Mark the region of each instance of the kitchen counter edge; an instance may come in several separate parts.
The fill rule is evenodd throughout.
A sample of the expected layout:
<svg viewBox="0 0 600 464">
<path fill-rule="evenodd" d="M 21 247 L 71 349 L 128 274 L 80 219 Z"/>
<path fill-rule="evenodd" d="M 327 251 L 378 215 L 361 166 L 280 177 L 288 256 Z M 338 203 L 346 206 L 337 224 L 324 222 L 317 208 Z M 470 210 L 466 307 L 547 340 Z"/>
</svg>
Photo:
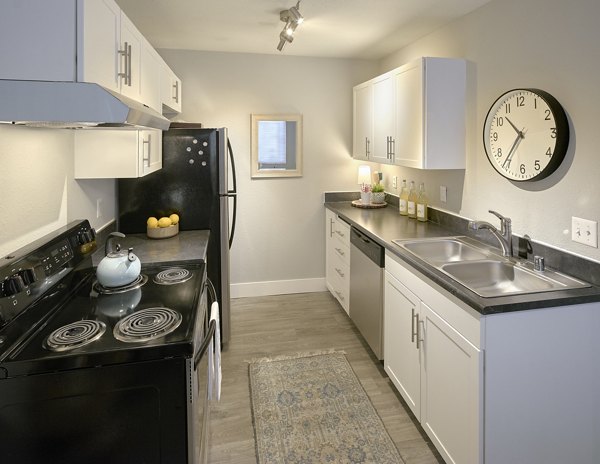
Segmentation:
<svg viewBox="0 0 600 464">
<path fill-rule="evenodd" d="M 431 222 L 421 222 L 399 215 L 397 209 L 388 207 L 379 209 L 361 209 L 353 207 L 349 201 L 325 202 L 324 206 L 350 225 L 358 229 L 434 283 L 481 314 L 486 315 L 526 310 L 575 305 L 600 301 L 600 287 L 594 285 L 584 288 L 487 298 L 481 297 L 426 263 L 394 244 L 392 240 L 432 238 L 465 235 Z"/>
</svg>

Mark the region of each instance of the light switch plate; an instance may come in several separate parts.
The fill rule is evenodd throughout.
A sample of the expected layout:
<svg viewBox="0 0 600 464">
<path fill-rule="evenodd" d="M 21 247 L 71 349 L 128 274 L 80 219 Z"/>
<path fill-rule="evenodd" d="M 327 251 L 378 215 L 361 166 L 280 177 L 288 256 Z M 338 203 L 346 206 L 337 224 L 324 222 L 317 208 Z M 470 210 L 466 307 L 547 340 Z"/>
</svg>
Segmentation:
<svg viewBox="0 0 600 464">
<path fill-rule="evenodd" d="M 397 176 L 393 176 L 392 179 L 392 185 L 393 189 L 397 189 L 397 184 L 398 178 Z"/>
<path fill-rule="evenodd" d="M 444 203 L 448 202 L 447 201 L 447 187 L 445 186 L 440 186 L 440 201 Z"/>
<path fill-rule="evenodd" d="M 597 222 L 576 217 L 572 217 L 572 240 L 579 243 L 596 248 L 598 248 Z"/>
</svg>

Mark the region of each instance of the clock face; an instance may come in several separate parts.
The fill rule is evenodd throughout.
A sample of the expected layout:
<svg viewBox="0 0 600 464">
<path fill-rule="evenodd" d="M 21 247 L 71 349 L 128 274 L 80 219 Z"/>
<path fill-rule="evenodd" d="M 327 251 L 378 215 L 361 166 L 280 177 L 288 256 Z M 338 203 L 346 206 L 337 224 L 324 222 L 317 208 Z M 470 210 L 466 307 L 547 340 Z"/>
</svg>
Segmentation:
<svg viewBox="0 0 600 464">
<path fill-rule="evenodd" d="M 488 159 L 497 172 L 512 181 L 529 181 L 538 180 L 546 177 L 556 170 L 564 158 L 568 147 L 569 133 L 568 121 L 563 108 L 554 97 L 543 91 L 536 89 L 514 89 L 500 96 L 491 107 L 486 118 L 483 135 L 485 148 Z"/>
</svg>

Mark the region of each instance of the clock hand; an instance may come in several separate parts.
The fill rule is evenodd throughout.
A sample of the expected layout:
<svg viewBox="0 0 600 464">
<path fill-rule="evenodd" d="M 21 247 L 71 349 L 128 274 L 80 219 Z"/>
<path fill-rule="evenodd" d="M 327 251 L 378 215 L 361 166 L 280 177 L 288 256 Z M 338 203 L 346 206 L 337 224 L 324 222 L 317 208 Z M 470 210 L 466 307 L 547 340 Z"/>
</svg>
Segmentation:
<svg viewBox="0 0 600 464">
<path fill-rule="evenodd" d="M 507 117 L 505 117 L 505 118 L 516 132 L 520 134 L 521 134 L 521 133 L 512 121 Z"/>
<path fill-rule="evenodd" d="M 512 160 L 512 157 L 521 141 L 524 137 L 523 131 L 519 131 L 519 132 L 502 166 L 504 168 L 507 163 L 509 168 Z"/>
</svg>

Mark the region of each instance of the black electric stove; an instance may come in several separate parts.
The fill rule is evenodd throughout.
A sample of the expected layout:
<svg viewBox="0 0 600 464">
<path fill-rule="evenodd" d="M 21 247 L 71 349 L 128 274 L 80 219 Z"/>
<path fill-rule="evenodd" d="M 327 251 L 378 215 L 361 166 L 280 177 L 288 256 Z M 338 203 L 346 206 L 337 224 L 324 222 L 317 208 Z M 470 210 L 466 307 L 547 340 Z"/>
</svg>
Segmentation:
<svg viewBox="0 0 600 464">
<path fill-rule="evenodd" d="M 90 256 L 95 249 L 95 234 L 87 221 L 78 221 L 8 256 L 0 266 L 0 427 L 3 445 L 0 449 L 0 460 L 10 462 L 41 462 L 48 463 L 93 462 L 198 463 L 197 414 L 204 414 L 209 369 L 206 355 L 214 327 L 209 327 L 207 316 L 206 272 L 204 263 L 173 263 L 158 265 L 143 265 L 140 278 L 125 288 L 104 288 L 97 283 Z"/>
</svg>

